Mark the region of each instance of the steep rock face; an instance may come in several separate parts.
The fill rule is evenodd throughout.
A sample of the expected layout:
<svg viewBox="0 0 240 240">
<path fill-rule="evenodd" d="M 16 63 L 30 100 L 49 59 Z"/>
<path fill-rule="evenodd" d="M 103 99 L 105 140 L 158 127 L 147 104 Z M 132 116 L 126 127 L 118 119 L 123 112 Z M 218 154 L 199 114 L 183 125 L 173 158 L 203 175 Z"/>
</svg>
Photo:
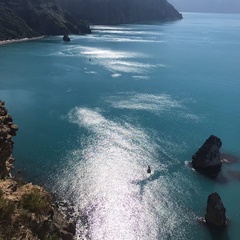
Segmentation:
<svg viewBox="0 0 240 240">
<path fill-rule="evenodd" d="M 133 23 L 151 21 L 161 21 L 182 19 L 182 15 L 169 3 L 165 0 L 101 0 L 60 0 L 61 4 L 72 13 L 82 19 L 86 20 L 92 24 L 114 24 Z"/>
<path fill-rule="evenodd" d="M 9 174 L 14 160 L 12 156 L 13 146 L 12 136 L 15 136 L 18 128 L 12 121 L 12 117 L 9 115 L 7 110 L 3 101 L 0 101 L 0 239 L 9 240 L 15 239 L 20 240 L 24 239 L 39 240 L 54 239 L 71 240 L 75 239 L 75 220 L 66 220 L 61 210 L 57 206 L 53 204 L 53 196 L 50 194 L 41 187 L 30 183 L 24 184 L 20 181 L 14 180 Z"/>
<path fill-rule="evenodd" d="M 0 24 L 1 28 L 0 35 L 0 40 L 5 40 L 17 38 L 29 38 L 35 36 L 36 34 L 26 23 L 26 22 L 14 13 L 12 9 L 8 8 L 4 3 L 0 2 Z"/>
<path fill-rule="evenodd" d="M 56 0 L 24 0 L 20 1 L 14 0 L 0 0 L 0 25 L 1 27 L 0 40 L 13 39 L 13 38 L 32 37 L 42 35 L 62 35 L 66 33 L 76 34 L 87 33 L 91 33 L 90 27 L 81 20 L 76 18 L 72 14 L 65 11 Z"/>
<path fill-rule="evenodd" d="M 218 193 L 215 192 L 211 194 L 208 197 L 206 212 L 205 217 L 206 222 L 209 226 L 218 227 L 222 228 L 226 226 L 227 222 L 226 215 L 225 216 L 226 210 L 224 206 Z"/>
<path fill-rule="evenodd" d="M 220 153 L 219 149 L 220 149 L 222 145 L 222 141 L 217 137 L 213 135 L 211 135 L 204 143 L 199 149 L 192 157 L 192 165 L 196 170 L 205 175 L 213 178 L 217 177 L 221 169 L 221 164 Z"/>
<path fill-rule="evenodd" d="M 134 23 L 156 21 L 165 21 L 182 19 L 182 15 L 166 0 L 20 0 L 0 0 L 0 25 L 1 27 L 0 40 L 29 37 L 33 37 L 41 35 L 57 35 L 72 34 L 91 33 L 91 29 L 86 23 L 86 21 L 92 24 L 113 24 Z"/>
<path fill-rule="evenodd" d="M 14 159 L 12 156 L 13 146 L 14 142 L 12 140 L 12 136 L 15 136 L 18 129 L 18 127 L 12 122 L 12 118 L 8 113 L 4 105 L 4 102 L 0 101 L 0 179 L 5 179 L 9 174 L 11 170 Z"/>
</svg>

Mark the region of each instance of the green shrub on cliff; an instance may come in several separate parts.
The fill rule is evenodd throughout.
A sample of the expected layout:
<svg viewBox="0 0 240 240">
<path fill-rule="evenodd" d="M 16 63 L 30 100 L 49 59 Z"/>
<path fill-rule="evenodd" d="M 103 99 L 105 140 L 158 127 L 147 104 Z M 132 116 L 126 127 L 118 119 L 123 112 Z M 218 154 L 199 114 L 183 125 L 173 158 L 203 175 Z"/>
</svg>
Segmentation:
<svg viewBox="0 0 240 240">
<path fill-rule="evenodd" d="M 46 237 L 46 240 L 59 240 L 59 236 L 55 233 L 51 234 Z"/>
<path fill-rule="evenodd" d="M 34 189 L 29 193 L 27 193 L 23 194 L 20 203 L 22 208 L 29 211 L 30 212 L 39 214 L 48 212 L 50 209 L 51 205 L 51 201 L 49 197 L 45 194 L 43 195 L 38 189 Z"/>
<path fill-rule="evenodd" d="M 15 207 L 14 203 L 10 202 L 9 200 L 5 199 L 3 195 L 3 192 L 0 188 L 0 223 L 7 223 L 10 219 L 14 212 L 15 208 Z"/>
</svg>

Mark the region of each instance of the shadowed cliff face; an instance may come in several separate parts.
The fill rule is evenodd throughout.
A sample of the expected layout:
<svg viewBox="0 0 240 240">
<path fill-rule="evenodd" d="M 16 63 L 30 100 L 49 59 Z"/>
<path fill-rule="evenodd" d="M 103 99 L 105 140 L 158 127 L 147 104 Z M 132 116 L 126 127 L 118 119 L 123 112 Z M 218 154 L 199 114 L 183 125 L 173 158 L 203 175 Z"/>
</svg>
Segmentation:
<svg viewBox="0 0 240 240">
<path fill-rule="evenodd" d="M 79 19 L 77 19 L 71 14 L 63 10 L 57 1 L 53 0 L 21 0 L 23 1 L 15 0 L 0 0 L 0 25 L 1 27 L 0 40 L 12 39 L 17 38 L 32 37 L 42 35 L 62 35 L 66 33 L 66 32 L 74 34 L 87 33 L 91 32 L 89 26 Z"/>
<path fill-rule="evenodd" d="M 23 19 L 18 16 L 9 8 L 3 3 L 0 2 L 0 25 L 1 29 L 0 34 L 0 40 L 4 40 L 16 38 L 26 38 L 35 36 L 36 34 L 26 23 Z"/>
<path fill-rule="evenodd" d="M 61 4 L 67 9 L 75 15 L 82 19 L 86 19 L 88 21 L 92 24 L 110 24 L 133 23 L 151 21 L 156 21 L 177 20 L 182 18 L 182 15 L 169 3 L 165 0 L 101 0 L 60 0 Z"/>
<path fill-rule="evenodd" d="M 33 37 L 41 35 L 62 35 L 66 33 L 76 34 L 87 33 L 91 33 L 89 26 L 83 21 L 87 21 L 92 24 L 111 24 L 134 23 L 152 21 L 164 21 L 181 19 L 182 15 L 170 4 L 165 0 L 20 0 L 0 0 L 0 25 L 1 27 L 0 40 L 29 37 Z"/>
</svg>

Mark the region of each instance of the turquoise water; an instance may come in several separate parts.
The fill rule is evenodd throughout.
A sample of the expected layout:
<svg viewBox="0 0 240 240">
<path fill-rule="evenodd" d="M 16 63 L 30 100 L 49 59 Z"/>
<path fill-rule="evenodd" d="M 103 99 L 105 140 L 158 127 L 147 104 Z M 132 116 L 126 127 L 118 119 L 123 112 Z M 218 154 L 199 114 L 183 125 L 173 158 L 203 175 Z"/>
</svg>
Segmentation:
<svg viewBox="0 0 240 240">
<path fill-rule="evenodd" d="M 75 206 L 76 215 L 80 216 L 77 229 L 81 239 L 102 240 L 142 240 L 183 239 L 190 240 L 227 239 L 236 240 L 240 239 L 240 197 L 238 176 L 240 169 L 240 162 L 224 164 L 221 178 L 217 181 L 210 180 L 198 174 L 188 167 L 187 162 L 209 135 L 214 134 L 220 137 L 223 143 L 222 152 L 240 157 L 240 130 L 239 126 L 240 112 L 239 54 L 240 50 L 240 15 L 206 14 L 197 14 L 185 13 L 183 21 L 161 24 L 155 23 L 143 25 L 94 26 L 93 35 L 79 36 L 71 36 L 71 43 L 64 43 L 61 36 L 32 41 L 0 46 L 0 99 L 4 100 L 9 111 L 13 116 L 20 129 L 16 138 L 14 151 L 16 169 L 21 169 L 28 181 L 42 184 L 52 191 L 57 191 L 59 195 L 72 201 Z M 204 216 L 208 194 L 215 191 L 219 193 L 227 210 L 227 217 L 231 220 L 228 229 L 223 233 L 212 232 L 196 221 L 197 217 Z M 146 173 L 147 165 L 152 165 L 152 175 Z"/>
</svg>

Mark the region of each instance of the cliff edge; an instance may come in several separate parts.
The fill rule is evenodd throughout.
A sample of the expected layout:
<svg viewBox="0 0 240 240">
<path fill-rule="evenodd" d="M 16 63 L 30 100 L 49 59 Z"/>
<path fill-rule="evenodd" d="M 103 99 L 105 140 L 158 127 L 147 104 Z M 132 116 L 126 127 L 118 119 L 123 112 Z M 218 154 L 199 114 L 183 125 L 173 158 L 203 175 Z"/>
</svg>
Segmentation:
<svg viewBox="0 0 240 240">
<path fill-rule="evenodd" d="M 0 239 L 9 240 L 15 239 L 16 240 L 24 239 L 29 240 L 39 240 L 54 239 L 71 240 L 75 239 L 75 223 L 66 220 L 61 212 L 53 202 L 53 196 L 41 187 L 30 183 L 24 184 L 21 182 L 16 180 L 10 174 L 14 161 L 12 154 L 14 142 L 12 141 L 12 137 L 16 135 L 18 128 L 12 121 L 12 117 L 8 113 L 3 101 L 0 101 Z"/>
</svg>

